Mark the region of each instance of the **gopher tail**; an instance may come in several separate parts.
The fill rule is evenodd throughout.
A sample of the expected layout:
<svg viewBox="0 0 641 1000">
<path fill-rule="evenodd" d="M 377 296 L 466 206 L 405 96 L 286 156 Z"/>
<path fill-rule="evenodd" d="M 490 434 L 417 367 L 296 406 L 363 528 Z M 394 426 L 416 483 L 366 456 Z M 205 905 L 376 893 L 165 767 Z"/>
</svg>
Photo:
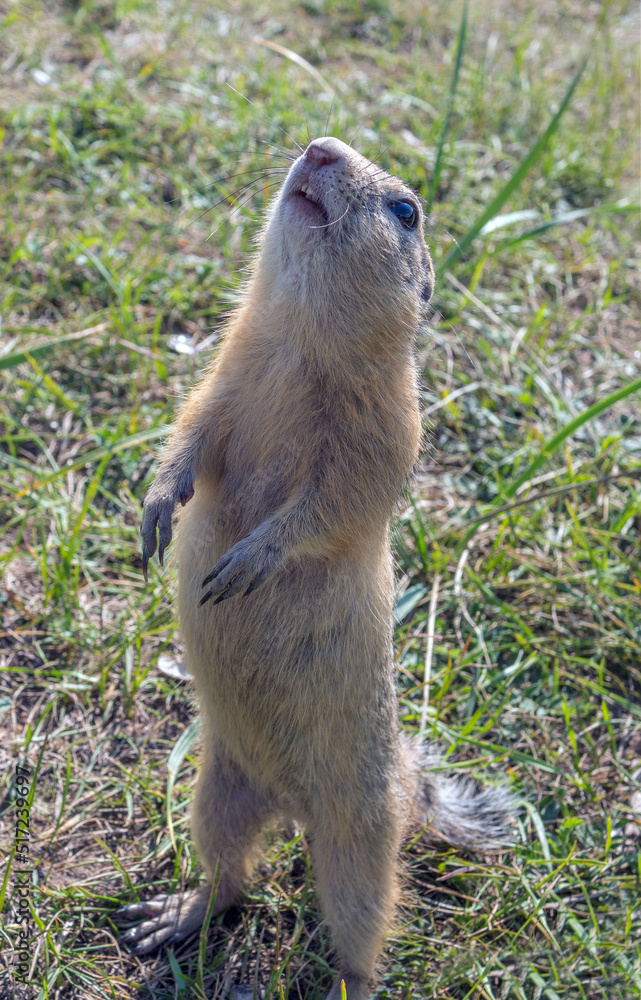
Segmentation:
<svg viewBox="0 0 641 1000">
<path fill-rule="evenodd" d="M 408 749 L 412 756 L 413 788 L 413 820 L 424 828 L 422 839 L 432 846 L 449 846 L 486 851 L 495 851 L 509 847 L 513 840 L 511 822 L 516 810 L 516 803 L 508 791 L 503 788 L 488 787 L 480 789 L 473 779 L 449 776 L 441 770 L 443 760 L 417 740 L 407 740 Z"/>
</svg>

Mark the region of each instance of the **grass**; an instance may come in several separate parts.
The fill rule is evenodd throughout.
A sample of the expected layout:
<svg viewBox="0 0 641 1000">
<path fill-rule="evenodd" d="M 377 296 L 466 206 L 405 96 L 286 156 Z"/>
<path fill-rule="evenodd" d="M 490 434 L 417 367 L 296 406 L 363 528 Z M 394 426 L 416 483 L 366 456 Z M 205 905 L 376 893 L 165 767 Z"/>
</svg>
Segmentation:
<svg viewBox="0 0 641 1000">
<path fill-rule="evenodd" d="M 429 236 L 440 280 L 420 348 L 427 433 L 424 456 L 396 524 L 399 712 L 404 726 L 439 741 L 452 767 L 486 781 L 505 774 L 522 800 L 515 850 L 493 859 L 426 853 L 418 842 L 407 846 L 404 903 L 385 954 L 377 998 L 621 998 L 641 995 L 641 818 L 630 808 L 641 766 L 641 420 L 638 255 L 638 13 L 631 4 L 515 3 L 454 5 L 328 0 L 252 5 L 98 0 L 45 5 L 27 0 L 0 5 L 1 539 L 0 719 L 2 727 L 4 880 L 0 995 L 45 998 L 222 997 L 238 983 L 272 997 L 322 998 L 331 980 L 328 937 L 319 917 L 304 830 L 277 831 L 241 903 L 213 922 L 209 935 L 142 962 L 120 950 L 112 917 L 118 904 L 199 881 L 187 824 L 198 753 L 196 711 L 189 685 L 168 673 L 181 659 L 171 608 L 171 572 L 152 571 L 149 586 L 142 579 L 139 537 L 140 503 L 177 400 L 195 378 L 235 297 L 263 206 L 283 175 L 290 137 L 337 134 L 412 184 L 431 205 Z M 30 990 L 11 975 L 21 864 L 12 854 L 19 762 L 31 768 Z"/>
</svg>

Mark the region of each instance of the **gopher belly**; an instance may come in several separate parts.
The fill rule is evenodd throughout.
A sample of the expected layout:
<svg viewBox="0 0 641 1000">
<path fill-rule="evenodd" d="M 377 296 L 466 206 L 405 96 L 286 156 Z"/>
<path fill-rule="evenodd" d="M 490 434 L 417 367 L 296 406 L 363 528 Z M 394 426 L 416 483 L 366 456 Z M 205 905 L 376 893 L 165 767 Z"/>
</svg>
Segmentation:
<svg viewBox="0 0 641 1000">
<path fill-rule="evenodd" d="M 176 543 L 178 563 L 178 609 L 188 668 L 195 678 L 207 738 L 222 741 L 227 751 L 265 792 L 306 797 L 324 776 L 336 782 L 346 767 L 345 780 L 353 781 L 356 772 L 375 772 L 374 761 L 396 736 L 391 627 L 392 565 L 385 538 L 368 549 L 367 557 L 322 560 L 309 556 L 289 561 L 256 591 L 243 598 L 199 607 L 201 581 L 236 540 L 216 530 L 211 504 L 197 496 L 181 514 Z"/>
</svg>

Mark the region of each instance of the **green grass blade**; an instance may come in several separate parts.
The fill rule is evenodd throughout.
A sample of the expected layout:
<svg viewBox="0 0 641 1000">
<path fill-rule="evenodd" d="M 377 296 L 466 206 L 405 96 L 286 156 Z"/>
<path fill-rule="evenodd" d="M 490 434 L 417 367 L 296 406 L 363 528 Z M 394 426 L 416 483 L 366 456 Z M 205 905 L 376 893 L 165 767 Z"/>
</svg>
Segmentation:
<svg viewBox="0 0 641 1000">
<path fill-rule="evenodd" d="M 397 600 L 394 607 L 394 619 L 397 625 L 404 620 L 407 615 L 411 612 L 428 593 L 428 587 L 422 584 L 416 584 L 408 588 Z"/>
<path fill-rule="evenodd" d="M 104 322 L 78 332 L 58 337 L 22 351 L 13 352 L 0 357 L 0 370 L 8 369 L 29 361 L 29 357 L 36 358 L 51 353 L 59 347 L 85 338 L 89 335 L 106 331 L 110 326 L 110 322 Z"/>
<path fill-rule="evenodd" d="M 570 492 L 616 481 L 622 479 L 636 479 L 641 478 L 641 468 L 629 469 L 615 474 L 594 478 L 575 478 L 571 483 L 545 490 L 539 491 L 529 496 L 489 511 L 466 522 L 467 527 L 474 525 L 479 526 L 484 523 L 520 507 L 547 498 L 563 495 Z M 444 531 L 440 532 L 434 537 L 434 541 L 439 543 L 461 529 L 461 523 L 454 522 Z M 418 585 L 411 587 L 400 597 L 395 606 L 395 619 L 397 623 L 403 619 L 397 616 L 403 609 L 401 603 Z M 628 520 L 632 504 L 627 504 L 620 518 L 621 525 Z M 413 606 L 419 603 L 420 596 Z M 409 607 L 406 614 L 413 609 Z M 615 530 L 620 530 L 620 524 Z"/>
<path fill-rule="evenodd" d="M 92 463 L 101 461 L 104 457 L 110 457 L 118 453 L 138 446 L 167 434 L 167 427 L 155 427 L 121 439 L 113 443 L 84 453 L 75 460 L 61 467 L 53 473 L 40 480 L 28 488 L 23 490 L 16 494 L 16 498 L 33 493 L 49 483 L 71 471 Z"/>
<path fill-rule="evenodd" d="M 635 205 L 627 205 L 607 204 L 609 205 L 594 206 L 584 209 L 579 209 L 561 214 L 541 223 L 537 226 L 515 237 L 504 240 L 491 251 L 492 256 L 528 240 L 533 239 L 551 229 L 558 226 L 567 224 L 578 219 L 599 215 L 621 214 L 633 212 L 637 213 L 641 212 L 641 206 Z"/>
<path fill-rule="evenodd" d="M 167 763 L 166 806 L 166 819 L 168 832 L 175 850 L 175 841 L 171 805 L 173 790 L 177 774 L 185 758 L 200 735 L 201 729 L 201 722 L 199 716 L 189 724 L 180 737 L 172 750 Z"/>
<path fill-rule="evenodd" d="M 550 121 L 546 129 L 536 142 L 526 157 L 511 177 L 459 242 L 452 247 L 436 267 L 437 279 L 445 273 L 468 249 L 484 227 L 496 215 L 511 196 L 520 186 L 525 177 L 541 158 L 558 127 L 562 117 L 569 105 L 586 65 L 588 58 L 587 54 L 582 61 L 568 88 L 558 109 Z"/>
<path fill-rule="evenodd" d="M 506 487 L 496 499 L 495 503 L 514 497 L 520 488 L 532 478 L 534 474 L 559 447 L 581 427 L 617 403 L 636 392 L 641 391 L 641 379 L 637 379 L 628 385 L 613 393 L 589 407 L 568 423 L 542 447 L 533 460 L 519 477 Z M 479 528 L 481 522 L 477 521 L 468 531 L 460 547 L 464 548 Z"/>
<path fill-rule="evenodd" d="M 462 62 L 467 26 L 468 2 L 465 0 L 460 25 L 455 63 L 450 90 L 449 100 L 446 114 L 439 141 L 426 213 L 430 211 L 438 190 L 442 167 L 444 150 L 450 129 L 452 116 Z"/>
<path fill-rule="evenodd" d="M 543 464 L 549 456 L 553 454 L 566 439 L 571 436 L 581 427 L 620 401 L 637 392 L 641 391 L 641 379 L 638 379 L 594 404 L 565 425 L 550 441 L 546 443 L 521 476 L 507 487 L 503 494 L 503 498 L 511 498 L 517 493 L 521 486 L 525 484 Z"/>
</svg>

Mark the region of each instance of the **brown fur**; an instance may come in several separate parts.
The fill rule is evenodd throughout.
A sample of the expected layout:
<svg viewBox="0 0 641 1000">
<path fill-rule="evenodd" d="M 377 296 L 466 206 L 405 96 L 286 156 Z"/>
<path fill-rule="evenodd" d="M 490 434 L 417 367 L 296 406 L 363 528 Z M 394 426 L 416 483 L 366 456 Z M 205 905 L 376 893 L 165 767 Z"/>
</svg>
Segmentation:
<svg viewBox="0 0 641 1000">
<path fill-rule="evenodd" d="M 323 912 L 332 931 L 340 969 L 330 1000 L 339 997 L 340 975 L 345 979 L 350 1000 L 364 997 L 398 900 L 398 849 L 412 819 L 438 828 L 439 798 L 457 789 L 428 775 L 419 743 L 403 739 L 398 730 L 392 652 L 393 575 L 388 530 L 395 503 L 417 456 L 421 431 L 413 343 L 434 279 L 418 199 L 407 187 L 334 138 L 317 139 L 293 166 L 269 213 L 243 302 L 230 321 L 217 360 L 184 404 L 145 504 L 143 528 L 145 571 L 160 531 L 160 557 L 171 538 L 171 519 L 177 500 L 187 505 L 180 515 L 175 545 L 178 568 L 178 607 L 187 663 L 195 679 L 203 719 L 204 754 L 193 811 L 192 834 L 210 880 L 220 865 L 216 913 L 230 904 L 251 867 L 264 825 L 294 818 L 310 829 L 314 869 Z M 128 908 L 127 916 L 151 918 L 126 936 L 141 952 L 198 928 L 207 905 L 209 888 Z M 410 229 L 390 209 L 398 201 L 414 206 L 418 223 Z M 472 820 L 465 843 L 492 836 Z M 486 800 L 487 812 L 502 812 L 497 798 Z M 484 796 L 466 796 L 472 814 Z"/>
</svg>

